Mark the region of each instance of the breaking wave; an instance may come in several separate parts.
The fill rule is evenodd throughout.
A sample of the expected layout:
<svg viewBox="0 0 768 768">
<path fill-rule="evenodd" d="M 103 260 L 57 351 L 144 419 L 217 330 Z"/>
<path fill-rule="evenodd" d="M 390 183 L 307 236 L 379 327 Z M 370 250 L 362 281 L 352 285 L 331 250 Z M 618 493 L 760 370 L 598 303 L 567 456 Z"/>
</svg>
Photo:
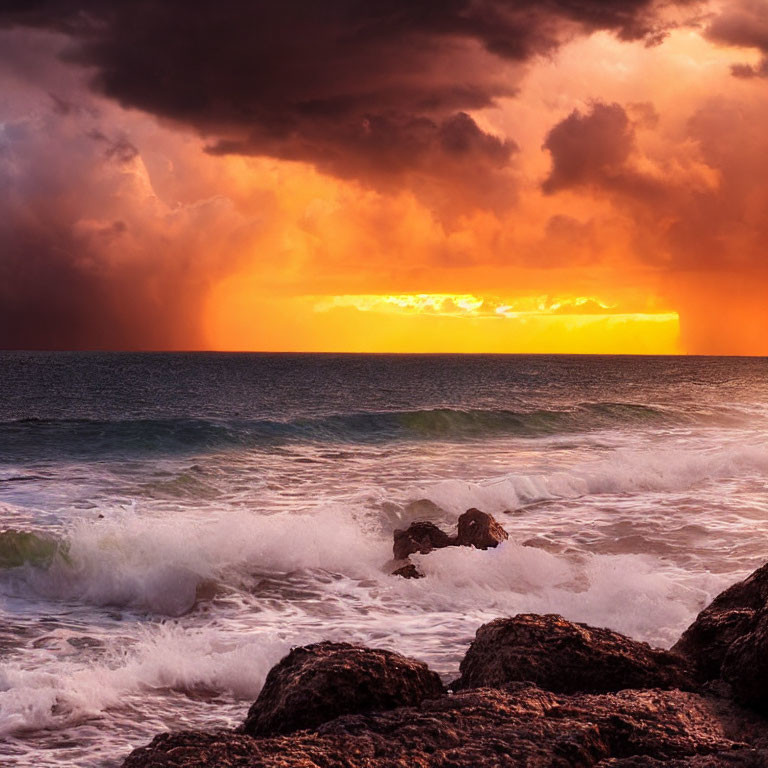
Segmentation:
<svg viewBox="0 0 768 768">
<path fill-rule="evenodd" d="M 308 513 L 282 512 L 267 514 L 231 508 L 197 518 L 139 514 L 133 509 L 108 513 L 104 519 L 82 519 L 66 528 L 58 539 L 22 531 L 0 532 L 0 591 L 6 594 L 31 594 L 51 600 L 76 600 L 91 605 L 118 605 L 163 616 L 181 616 L 221 590 L 246 590 L 261 576 L 281 580 L 294 573 L 327 572 L 358 580 L 379 579 L 391 554 L 391 528 L 408 523 L 409 517 L 425 517 L 424 504 L 407 502 L 407 498 L 426 499 L 436 523 L 449 527 L 466 508 L 478 507 L 497 516 L 541 501 L 661 491 L 674 492 L 741 475 L 768 476 L 768 448 L 760 445 L 734 445 L 707 452 L 685 450 L 613 451 L 609 457 L 553 474 L 508 475 L 480 482 L 448 479 L 410 490 L 395 516 L 389 516 L 390 502 L 356 506 L 328 501 Z"/>
<path fill-rule="evenodd" d="M 17 531 L 0 534 L 0 563 L 8 563 L 0 573 L 0 593 L 34 596 L 55 600 L 75 600 L 92 605 L 122 606 L 163 616 L 180 616 L 191 610 L 200 599 L 214 597 L 220 585 L 238 588 L 258 574 L 286 574 L 296 570 L 320 569 L 369 577 L 386 557 L 387 547 L 374 536 L 368 536 L 352 517 L 331 507 L 311 515 L 282 514 L 266 515 L 237 512 L 197 521 L 143 517 L 130 511 L 100 520 L 83 520 L 70 527 L 60 540 Z M 17 542 L 25 542 L 22 552 Z"/>
<path fill-rule="evenodd" d="M 450 513 L 458 514 L 473 506 L 494 514 L 523 507 L 529 504 L 552 499 L 570 499 L 599 494 L 620 494 L 662 491 L 671 492 L 684 491 L 698 485 L 754 473 L 760 476 L 768 476 L 768 448 L 763 444 L 728 445 L 709 451 L 664 448 L 636 451 L 625 449 L 612 452 L 609 458 L 598 460 L 564 471 L 545 474 L 512 474 L 481 482 L 470 482 L 459 479 L 446 479 L 412 491 L 414 497 L 424 497 Z"/>
</svg>

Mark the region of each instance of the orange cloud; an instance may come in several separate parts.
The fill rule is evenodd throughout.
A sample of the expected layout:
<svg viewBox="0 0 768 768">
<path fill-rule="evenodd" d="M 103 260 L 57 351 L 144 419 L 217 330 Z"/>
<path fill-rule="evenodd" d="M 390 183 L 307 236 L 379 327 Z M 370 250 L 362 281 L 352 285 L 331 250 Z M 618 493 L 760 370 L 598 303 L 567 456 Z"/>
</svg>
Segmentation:
<svg viewBox="0 0 768 768">
<path fill-rule="evenodd" d="M 212 154 L 209 139 L 92 93 L 85 73 L 56 60 L 66 39 L 42 32 L 2 31 L 6 65 L 0 74 L 5 99 L 0 106 L 0 234 L 6 247 L 0 283 L 0 346 L 438 351 L 768 352 L 765 261 L 768 149 L 764 131 L 768 99 L 759 79 L 733 78 L 731 65 L 761 61 L 754 41 L 715 36 L 716 26 L 681 26 L 653 48 L 610 31 L 591 34 L 571 20 L 557 26 L 557 41 L 519 61 L 493 53 L 490 46 L 461 43 L 473 84 L 491 83 L 491 98 L 457 105 L 429 118 L 440 148 L 419 151 L 395 174 L 380 165 L 374 175 L 339 170 L 346 159 L 318 160 Z M 408 145 L 408 132 L 397 131 L 398 163 Z"/>
</svg>

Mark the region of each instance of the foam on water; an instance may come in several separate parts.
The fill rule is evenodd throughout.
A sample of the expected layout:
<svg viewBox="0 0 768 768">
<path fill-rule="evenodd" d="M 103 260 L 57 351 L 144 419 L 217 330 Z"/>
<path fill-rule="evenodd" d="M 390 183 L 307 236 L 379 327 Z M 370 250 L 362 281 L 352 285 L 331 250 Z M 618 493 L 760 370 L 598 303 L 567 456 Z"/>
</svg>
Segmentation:
<svg viewBox="0 0 768 768">
<path fill-rule="evenodd" d="M 0 372 L 0 519 L 9 532 L 0 536 L 0 763 L 11 766 L 116 768 L 128 751 L 166 729 L 230 726 L 241 721 L 270 668 L 291 646 L 332 638 L 388 648 L 425 660 L 449 682 L 480 623 L 517 612 L 555 612 L 668 647 L 712 595 L 765 561 L 768 550 L 768 376 L 760 361 L 547 358 L 45 355 L 4 356 Z M 409 580 L 390 577 L 393 529 L 426 517 L 448 530 L 469 506 L 494 513 L 511 537 L 493 551 L 451 548 L 413 557 L 426 578 Z"/>
<path fill-rule="evenodd" d="M 444 480 L 410 492 L 414 498 L 425 497 L 456 515 L 473 506 L 495 514 L 507 510 L 513 510 L 537 501 L 560 498 L 574 498 L 595 494 L 684 490 L 703 483 L 756 472 L 768 474 L 768 447 L 762 443 L 749 445 L 737 444 L 707 450 L 663 447 L 641 450 L 622 449 L 613 452 L 608 459 L 592 461 L 566 472 L 529 475 L 509 475 L 478 483 L 454 479 Z"/>
<path fill-rule="evenodd" d="M 239 636 L 226 636 L 213 629 L 186 630 L 177 625 L 167 624 L 144 629 L 128 648 L 113 651 L 97 663 L 65 659 L 54 659 L 42 669 L 30 669 L 22 664 L 6 664 L 0 671 L 0 736 L 26 730 L 59 728 L 98 717 L 106 710 L 120 706 L 128 695 L 141 691 L 155 692 L 167 689 L 189 693 L 197 691 L 224 693 L 245 701 L 257 695 L 270 668 L 288 649 L 288 644 L 268 632 Z"/>
<path fill-rule="evenodd" d="M 461 651 L 474 629 L 485 620 L 522 611 L 559 612 L 570 618 L 613 627 L 639 638 L 668 643 L 684 625 L 697 605 L 723 580 L 684 585 L 670 572 L 660 572 L 653 559 L 635 556 L 590 556 L 556 555 L 509 541 L 494 550 L 449 549 L 416 558 L 427 578 L 417 581 L 395 580 L 379 571 L 376 578 L 335 580 L 325 594 L 312 590 L 312 574 L 307 572 L 284 591 L 286 597 L 303 583 L 307 597 L 283 608 L 257 594 L 241 594 L 240 608 L 252 610 L 255 619 L 244 632 L 239 622 L 218 621 L 213 627 L 186 628 L 175 623 L 146 627 L 124 650 L 113 650 L 97 660 L 73 660 L 71 647 L 68 653 L 53 652 L 36 669 L 29 669 L 27 658 L 4 666 L 0 678 L 0 722 L 5 731 L 58 727 L 90 718 L 121 705 L 127 693 L 165 689 L 188 691 L 199 689 L 240 699 L 254 699 L 271 664 L 293 643 L 306 643 L 328 636 L 349 637 L 376 645 L 390 646 L 427 660 L 448 678 L 456 673 Z M 324 613 L 334 618 L 333 626 L 317 620 L 318 598 L 332 604 Z M 362 567 L 361 561 L 340 561 L 334 551 L 329 558 L 355 572 Z M 326 557 L 317 558 L 316 542 L 308 546 L 309 562 L 329 564 Z"/>
<path fill-rule="evenodd" d="M 425 660 L 449 680 L 457 675 L 459 660 L 477 625 L 498 616 L 526 612 L 556 612 L 569 618 L 616 629 L 657 644 L 669 645 L 704 601 L 725 584 L 723 577 L 691 578 L 646 556 L 558 555 L 509 541 L 490 551 L 451 548 L 415 558 L 427 577 L 418 581 L 396 580 L 379 571 L 375 578 L 336 578 L 319 592 L 311 571 L 293 579 L 282 594 L 286 600 L 293 594 L 291 605 L 264 599 L 263 594 L 241 593 L 237 612 L 224 612 L 210 625 L 186 627 L 173 623 L 146 626 L 124 646 L 84 660 L 49 643 L 50 653 L 31 667 L 27 655 L 4 665 L 0 677 L 0 734 L 63 728 L 106 716 L 111 728 L 125 729 L 123 709 L 139 695 L 156 698 L 169 691 L 242 701 L 241 713 L 259 692 L 267 671 L 292 645 L 329 639 L 346 639 L 398 650 Z M 317 541 L 307 544 L 305 562 L 329 564 L 328 559 L 352 571 L 368 570 L 359 559 L 340 558 L 334 547 L 324 551 Z M 134 732 L 152 735 L 140 722 L 132 722 Z M 294 597 L 303 584 L 305 599 Z M 319 602 L 328 604 L 318 617 Z"/>
<path fill-rule="evenodd" d="M 248 572 L 288 572 L 298 569 L 322 568 L 342 572 L 370 575 L 378 562 L 386 559 L 386 545 L 369 536 L 347 511 L 329 507 L 310 515 L 260 515 L 239 509 L 204 519 L 173 519 L 141 516 L 131 509 L 102 520 L 82 520 L 68 528 L 60 548 L 66 555 L 44 564 L 29 563 L 0 575 L 0 585 L 16 594 L 26 591 L 51 599 L 72 599 L 97 605 L 129 606 L 168 616 L 178 616 L 193 608 L 202 584 L 229 579 L 234 587 Z"/>
<path fill-rule="evenodd" d="M 306 514 L 285 513 L 267 514 L 232 508 L 202 516 L 161 517 L 138 513 L 135 507 L 114 511 L 102 519 L 84 518 L 68 526 L 55 549 L 48 538 L 34 539 L 46 557 L 0 573 L 0 588 L 7 594 L 32 594 L 55 600 L 74 600 L 95 605 L 125 606 L 167 616 L 179 616 L 192 609 L 200 595 L 220 587 L 241 588 L 256 574 L 283 574 L 301 570 L 321 569 L 357 578 L 376 578 L 391 555 L 391 531 L 373 509 L 363 510 L 339 504 L 328 504 Z M 415 498 L 426 497 L 441 507 L 446 525 L 455 522 L 455 517 L 469 507 L 479 507 L 494 514 L 521 509 L 537 501 L 605 494 L 637 494 L 642 492 L 683 490 L 723 478 L 758 472 L 764 476 L 768 471 L 768 448 L 743 444 L 705 452 L 680 450 L 614 451 L 610 457 L 585 464 L 571 471 L 537 475 L 508 475 L 475 484 L 458 479 L 446 480 L 409 492 Z M 442 554 L 430 563 L 446 558 L 458 567 L 464 554 Z M 555 579 L 560 579 L 557 560 L 545 560 Z M 494 578 L 502 578 L 498 565 L 512 561 L 492 561 Z M 488 563 L 471 559 L 484 573 Z M 515 560 L 530 556 L 521 549 Z"/>
<path fill-rule="evenodd" d="M 520 612 L 558 613 L 572 620 L 610 627 L 636 638 L 662 645 L 671 645 L 699 607 L 728 580 L 721 577 L 689 579 L 678 569 L 660 563 L 656 558 L 640 555 L 559 555 L 509 541 L 492 551 L 480 554 L 465 548 L 448 549 L 415 558 L 427 577 L 415 589 L 428 590 L 431 604 L 452 611 L 471 611 L 482 605 L 484 615 L 513 615 Z"/>
</svg>

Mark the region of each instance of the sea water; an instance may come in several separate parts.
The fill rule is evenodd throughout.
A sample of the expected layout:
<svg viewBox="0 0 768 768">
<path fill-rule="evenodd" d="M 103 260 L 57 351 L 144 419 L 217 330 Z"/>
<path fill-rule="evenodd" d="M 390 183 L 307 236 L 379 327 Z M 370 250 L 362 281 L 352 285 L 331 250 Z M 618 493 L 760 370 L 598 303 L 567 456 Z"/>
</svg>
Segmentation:
<svg viewBox="0 0 768 768">
<path fill-rule="evenodd" d="M 271 666 L 293 646 L 328 639 L 366 643 L 423 659 L 450 682 L 477 627 L 492 618 L 524 612 L 553 612 L 668 647 L 714 594 L 768 560 L 768 363 L 766 359 L 543 356 L 169 354 L 0 352 L 0 765 L 117 767 L 130 750 L 164 730 L 229 726 L 241 722 Z M 494 514 L 511 536 L 495 550 L 452 548 L 414 557 L 426 578 L 412 581 L 390 576 L 393 530 L 427 518 L 449 531 L 469 506 Z"/>
</svg>

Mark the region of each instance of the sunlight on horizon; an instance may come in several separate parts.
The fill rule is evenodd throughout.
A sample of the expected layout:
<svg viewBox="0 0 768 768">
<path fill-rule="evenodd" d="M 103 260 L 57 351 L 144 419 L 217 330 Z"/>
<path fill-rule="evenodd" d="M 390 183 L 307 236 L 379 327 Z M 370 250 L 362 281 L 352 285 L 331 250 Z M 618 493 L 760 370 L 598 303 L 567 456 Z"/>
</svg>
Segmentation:
<svg viewBox="0 0 768 768">
<path fill-rule="evenodd" d="M 563 297 L 531 296 L 512 298 L 462 294 L 372 294 L 258 299 L 248 294 L 229 291 L 209 305 L 207 331 L 210 347 L 219 350 L 263 351 L 523 353 L 680 354 L 680 319 L 675 311 L 633 311 L 594 297 Z"/>
</svg>

